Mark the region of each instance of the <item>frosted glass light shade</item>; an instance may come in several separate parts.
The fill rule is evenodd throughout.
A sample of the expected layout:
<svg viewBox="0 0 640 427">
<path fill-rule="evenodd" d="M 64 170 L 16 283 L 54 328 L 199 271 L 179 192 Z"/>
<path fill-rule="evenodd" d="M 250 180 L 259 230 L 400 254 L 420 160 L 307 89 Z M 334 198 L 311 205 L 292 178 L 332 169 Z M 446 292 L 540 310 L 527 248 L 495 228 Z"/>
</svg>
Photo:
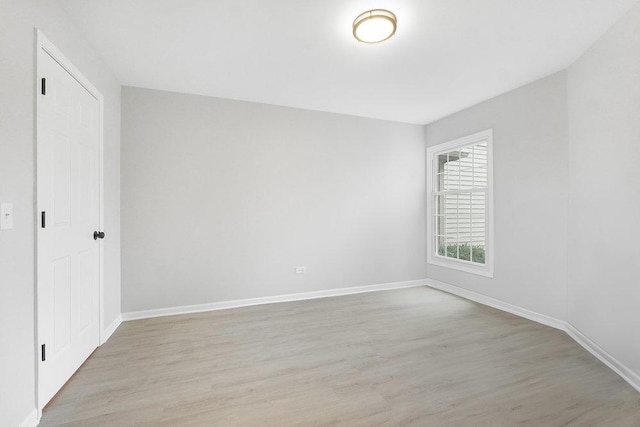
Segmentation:
<svg viewBox="0 0 640 427">
<path fill-rule="evenodd" d="M 353 34 L 356 39 L 365 43 L 378 43 L 387 40 L 395 33 L 397 26 L 397 18 L 392 12 L 380 9 L 375 9 L 363 13 L 354 20 L 353 27 Z"/>
</svg>

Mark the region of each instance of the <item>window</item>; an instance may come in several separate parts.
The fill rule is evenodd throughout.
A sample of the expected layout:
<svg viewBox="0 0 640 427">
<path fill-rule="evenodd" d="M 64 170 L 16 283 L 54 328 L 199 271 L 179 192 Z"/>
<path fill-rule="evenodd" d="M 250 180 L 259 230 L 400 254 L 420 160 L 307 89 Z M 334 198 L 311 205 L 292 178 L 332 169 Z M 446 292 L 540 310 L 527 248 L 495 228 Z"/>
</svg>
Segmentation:
<svg viewBox="0 0 640 427">
<path fill-rule="evenodd" d="M 428 263 L 492 277 L 493 273 L 492 168 L 492 130 L 488 130 L 429 148 L 427 152 L 427 219 Z"/>
</svg>

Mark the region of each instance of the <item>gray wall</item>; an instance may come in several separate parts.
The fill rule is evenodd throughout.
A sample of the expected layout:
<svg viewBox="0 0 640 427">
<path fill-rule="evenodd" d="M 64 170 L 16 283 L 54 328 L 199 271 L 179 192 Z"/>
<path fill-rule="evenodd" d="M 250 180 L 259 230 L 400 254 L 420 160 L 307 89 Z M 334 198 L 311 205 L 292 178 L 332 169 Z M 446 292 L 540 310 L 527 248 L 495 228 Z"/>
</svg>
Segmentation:
<svg viewBox="0 0 640 427">
<path fill-rule="evenodd" d="M 0 340 L 3 350 L 0 354 L 0 425 L 12 426 L 20 424 L 35 408 L 34 370 L 35 366 L 34 323 L 34 143 L 34 27 L 39 27 L 44 33 L 101 91 L 105 98 L 105 229 L 110 237 L 105 242 L 105 316 L 108 325 L 120 312 L 119 223 L 119 151 L 120 85 L 102 61 L 94 55 L 62 10 L 54 2 L 30 0 L 3 0 L 0 4 L 0 201 L 14 203 L 14 230 L 0 231 Z"/>
<path fill-rule="evenodd" d="M 421 126 L 243 102 L 123 87 L 122 120 L 123 312 L 376 284 L 424 278 L 424 144 Z M 307 266 L 306 275 L 294 275 L 294 266 Z"/>
<path fill-rule="evenodd" d="M 636 380 L 640 384 L 640 271 L 637 264 L 640 259 L 640 5 L 638 5 L 571 67 L 568 73 L 568 99 L 570 131 L 569 244 L 569 321 L 579 330 L 639 375 Z"/>
<path fill-rule="evenodd" d="M 427 276 L 568 322 L 627 368 L 627 376 L 640 383 L 640 275 L 636 265 L 640 255 L 640 175 L 637 170 L 640 163 L 640 5 L 636 5 L 626 16 L 567 70 L 468 109 L 426 126 L 425 135 L 429 146 L 489 128 L 494 128 L 495 233 L 496 247 L 495 277 L 490 279 L 428 265 Z"/>
<path fill-rule="evenodd" d="M 494 278 L 488 278 L 431 265 L 427 266 L 427 277 L 483 294 L 558 319 L 566 320 L 566 281 L 567 249 L 566 231 L 567 211 L 567 149 L 566 74 L 561 72 L 470 108 L 428 125 L 425 129 L 427 145 L 432 146 L 490 128 L 494 129 L 494 193 L 495 251 Z"/>
</svg>

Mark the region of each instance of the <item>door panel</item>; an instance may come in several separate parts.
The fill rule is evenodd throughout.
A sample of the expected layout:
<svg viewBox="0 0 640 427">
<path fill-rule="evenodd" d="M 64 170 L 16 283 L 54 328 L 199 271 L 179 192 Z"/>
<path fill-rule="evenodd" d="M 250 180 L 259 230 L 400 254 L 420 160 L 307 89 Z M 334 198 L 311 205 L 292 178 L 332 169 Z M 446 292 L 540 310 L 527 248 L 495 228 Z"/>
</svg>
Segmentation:
<svg viewBox="0 0 640 427">
<path fill-rule="evenodd" d="M 91 290 L 99 284 L 94 280 L 95 272 L 95 262 L 97 255 L 95 251 L 89 250 L 78 254 L 78 283 L 87 285 L 79 287 L 78 298 L 78 328 L 80 334 L 84 334 L 87 329 L 91 327 L 92 321 L 91 311 L 92 305 L 92 294 Z"/>
<path fill-rule="evenodd" d="M 71 318 L 70 314 L 71 300 L 71 289 L 70 260 L 68 256 L 60 259 L 53 261 L 53 294 L 54 298 L 53 303 L 53 339 L 52 346 L 53 352 L 49 352 L 49 357 L 53 359 L 70 344 L 71 330 Z"/>
<path fill-rule="evenodd" d="M 42 48 L 38 52 L 38 79 L 46 78 L 46 94 L 37 93 L 37 194 L 38 212 L 46 212 L 45 228 L 39 225 L 37 262 L 38 282 L 38 348 L 46 345 L 46 359 L 39 358 L 38 373 L 38 402 L 41 409 L 64 384 L 99 344 L 99 315 L 100 241 L 93 240 L 93 232 L 99 230 L 100 214 L 100 191 L 99 187 L 100 157 L 99 101 Z"/>
<path fill-rule="evenodd" d="M 58 135 L 53 132 L 52 137 L 54 142 L 53 147 L 54 156 L 53 163 L 54 178 L 53 211 L 54 224 L 57 226 L 69 224 L 71 211 L 70 205 L 71 195 L 71 184 L 70 145 L 69 137 L 65 135 Z"/>
</svg>

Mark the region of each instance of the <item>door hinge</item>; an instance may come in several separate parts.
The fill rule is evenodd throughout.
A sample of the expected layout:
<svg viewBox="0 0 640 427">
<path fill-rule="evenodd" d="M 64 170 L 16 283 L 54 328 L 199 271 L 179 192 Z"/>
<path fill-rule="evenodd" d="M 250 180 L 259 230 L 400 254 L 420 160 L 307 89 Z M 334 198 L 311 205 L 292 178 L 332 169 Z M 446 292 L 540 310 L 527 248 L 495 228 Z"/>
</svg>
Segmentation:
<svg viewBox="0 0 640 427">
<path fill-rule="evenodd" d="M 44 361 L 46 360 L 46 349 L 45 344 L 42 344 L 41 347 L 41 360 Z"/>
<path fill-rule="evenodd" d="M 41 80 L 41 94 L 44 95 L 46 94 L 46 78 L 43 77 Z"/>
<path fill-rule="evenodd" d="M 41 228 L 45 228 L 46 213 L 47 212 L 43 211 L 41 213 Z"/>
</svg>

